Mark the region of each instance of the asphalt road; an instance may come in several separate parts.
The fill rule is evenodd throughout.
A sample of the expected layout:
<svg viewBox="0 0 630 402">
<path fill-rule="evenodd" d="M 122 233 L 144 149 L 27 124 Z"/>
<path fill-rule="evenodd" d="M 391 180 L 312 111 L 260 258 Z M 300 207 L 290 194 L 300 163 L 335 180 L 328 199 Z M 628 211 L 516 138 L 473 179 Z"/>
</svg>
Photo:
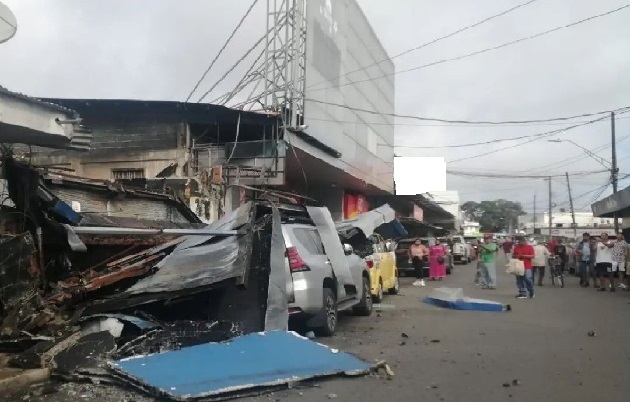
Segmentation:
<svg viewBox="0 0 630 402">
<path fill-rule="evenodd" d="M 386 360 L 396 374 L 392 379 L 383 374 L 359 378 L 341 378 L 318 381 L 312 385 L 241 400 L 246 401 L 295 401 L 312 402 L 334 399 L 342 401 L 459 401 L 463 402 L 548 401 L 572 401 L 623 402 L 630 401 L 630 292 L 602 293 L 578 287 L 577 278 L 569 278 L 564 289 L 547 286 L 537 289 L 537 299 L 515 300 L 515 279 L 499 270 L 499 288 L 492 292 L 473 287 L 474 264 L 459 267 L 443 282 L 429 282 L 426 288 L 411 287 L 412 278 L 403 278 L 401 295 L 386 297 L 384 304 L 390 305 L 369 318 L 346 316 L 341 320 L 339 333 L 333 338 L 318 340 L 341 350 L 350 352 L 371 361 Z M 446 310 L 423 304 L 420 300 L 436 286 L 462 287 L 468 296 L 490 299 L 512 305 L 512 311 L 503 313 Z M 131 392 L 83 385 L 63 385 L 50 395 L 27 398 L 33 401 L 73 401 L 78 399 L 120 402 L 140 402 L 152 400 Z M 594 330 L 595 336 L 587 335 Z"/>
</svg>

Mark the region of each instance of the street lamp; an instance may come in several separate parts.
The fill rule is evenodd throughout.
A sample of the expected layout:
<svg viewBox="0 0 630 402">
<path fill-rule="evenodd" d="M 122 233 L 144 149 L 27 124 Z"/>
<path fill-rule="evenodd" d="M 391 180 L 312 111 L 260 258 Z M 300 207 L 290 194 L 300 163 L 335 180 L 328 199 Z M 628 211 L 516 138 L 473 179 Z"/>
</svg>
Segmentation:
<svg viewBox="0 0 630 402">
<path fill-rule="evenodd" d="M 547 141 L 549 142 L 558 143 L 567 142 L 572 144 L 583 150 L 587 155 L 594 159 L 608 170 L 612 170 L 612 165 L 603 158 L 595 154 L 586 148 L 571 140 L 567 139 L 551 139 Z"/>
</svg>

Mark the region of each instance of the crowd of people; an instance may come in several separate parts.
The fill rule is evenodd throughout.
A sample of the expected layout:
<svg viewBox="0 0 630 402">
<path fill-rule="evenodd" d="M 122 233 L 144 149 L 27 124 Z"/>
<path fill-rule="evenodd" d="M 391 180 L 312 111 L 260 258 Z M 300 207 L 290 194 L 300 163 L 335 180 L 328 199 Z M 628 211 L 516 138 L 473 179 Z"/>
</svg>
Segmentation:
<svg viewBox="0 0 630 402">
<path fill-rule="evenodd" d="M 516 259 L 522 261 L 524 268 L 523 275 L 516 275 L 516 283 L 518 290 L 517 299 L 535 298 L 535 286 L 544 286 L 545 274 L 553 275 L 550 264 L 555 264 L 555 259 L 563 271 L 568 270 L 570 255 L 574 253 L 576 260 L 576 273 L 581 287 L 589 287 L 592 281 L 594 287 L 601 292 L 609 291 L 614 292 L 618 288 L 630 291 L 630 246 L 620 232 L 615 240 L 611 240 L 606 233 L 597 238 L 588 233 L 584 233 L 581 240 L 571 250 L 562 238 L 553 238 L 546 242 L 530 241 L 524 236 L 503 239 L 499 241 L 495 240 L 492 235 L 486 235 L 477 246 L 479 259 L 474 284 L 490 291 L 497 288 L 497 257 L 501 250 L 507 260 Z M 426 287 L 425 279 L 441 281 L 447 276 L 448 248 L 438 239 L 433 245 L 425 246 L 419 238 L 409 248 L 409 258 L 414 268 L 416 279 L 412 286 Z M 428 260 L 428 278 L 425 278 L 424 266 Z"/>
<path fill-rule="evenodd" d="M 623 233 L 618 233 L 616 240 L 610 240 L 607 234 L 603 233 L 599 238 L 593 237 L 588 233 L 584 233 L 581 240 L 574 247 L 576 259 L 576 274 L 579 278 L 580 287 L 589 287 L 592 280 L 595 288 L 601 292 L 609 291 L 614 292 L 618 287 L 625 290 L 630 290 L 630 245 L 625 241 Z M 501 247 L 507 260 L 514 259 L 522 261 L 524 268 L 523 275 L 516 275 L 518 293 L 516 297 L 520 299 L 535 298 L 535 286 L 543 286 L 546 272 L 550 265 L 557 263 L 562 271 L 566 271 L 569 265 L 570 251 L 562 238 L 553 238 L 545 243 L 530 242 L 526 237 L 516 237 L 516 244 L 510 239 L 502 240 Z M 480 257 L 475 283 L 486 289 L 496 289 L 496 257 L 499 247 L 495 244 L 491 237 L 487 237 L 479 247 Z M 553 274 L 549 269 L 549 276 Z M 614 282 L 618 277 L 618 283 Z"/>
</svg>

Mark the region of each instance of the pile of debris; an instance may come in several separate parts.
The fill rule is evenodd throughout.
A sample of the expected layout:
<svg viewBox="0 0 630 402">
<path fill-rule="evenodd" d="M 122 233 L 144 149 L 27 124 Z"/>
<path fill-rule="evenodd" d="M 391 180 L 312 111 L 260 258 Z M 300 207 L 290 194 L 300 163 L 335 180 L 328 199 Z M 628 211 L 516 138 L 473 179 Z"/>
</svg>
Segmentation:
<svg viewBox="0 0 630 402">
<path fill-rule="evenodd" d="M 278 371 L 278 365 L 288 364 L 286 349 L 290 343 L 313 354 L 312 366 L 306 367 L 302 358 L 303 378 L 339 373 L 369 371 L 373 366 L 352 356 L 330 352 L 326 348 L 288 332 L 288 314 L 284 262 L 285 247 L 280 228 L 280 216 L 268 203 L 250 202 L 205 227 L 183 202 L 173 197 L 67 176 L 55 179 L 12 159 L 4 159 L 4 174 L 12 206 L 3 203 L 0 215 L 0 353 L 8 354 L 8 366 L 21 369 L 50 368 L 53 376 L 67 380 L 133 386 L 152 394 L 182 400 L 186 396 L 222 397 L 250 389 L 252 385 L 234 384 L 223 386 L 226 365 L 242 366 L 242 353 L 247 353 L 248 365 L 256 361 L 260 366 L 247 383 L 258 387 L 296 381 L 294 373 Z M 209 357 L 199 360 L 211 375 L 212 389 L 192 389 L 186 379 L 194 375 L 182 371 L 178 377 L 160 378 L 166 366 L 195 355 L 204 356 L 222 350 L 226 359 L 213 371 L 208 368 Z M 116 202 L 119 207 L 128 201 L 130 209 L 146 213 L 141 217 L 111 216 L 110 206 Z M 83 211 L 83 205 L 106 205 L 107 212 Z M 151 220 L 150 213 L 173 219 Z M 269 336 L 248 337 L 265 330 Z M 233 344 L 245 345 L 243 349 L 229 348 Z M 259 356 L 259 347 L 266 351 L 267 356 Z M 280 361 L 272 364 L 274 352 Z M 74 205 L 77 198 L 82 205 Z"/>
</svg>

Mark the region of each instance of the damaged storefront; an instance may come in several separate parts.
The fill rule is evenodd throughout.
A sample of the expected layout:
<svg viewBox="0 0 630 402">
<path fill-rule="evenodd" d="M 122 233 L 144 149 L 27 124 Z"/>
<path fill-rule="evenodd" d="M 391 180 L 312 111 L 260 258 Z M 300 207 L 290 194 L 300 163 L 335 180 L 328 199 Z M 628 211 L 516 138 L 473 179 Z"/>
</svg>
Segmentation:
<svg viewBox="0 0 630 402">
<path fill-rule="evenodd" d="M 258 388 L 296 381 L 294 366 L 300 365 L 303 374 L 296 380 L 347 372 L 367 373 L 375 366 L 349 355 L 338 353 L 288 332 L 288 304 L 291 294 L 280 215 L 273 202 L 248 202 L 210 225 L 203 225 L 183 201 L 148 191 L 137 192 L 115 185 L 52 173 L 6 157 L 2 162 L 9 202 L 4 202 L 0 214 L 2 229 L 0 240 L 0 352 L 10 368 L 19 370 L 46 369 L 57 379 L 130 387 L 154 396 L 180 400 L 203 398 L 220 399 L 258 392 Z M 165 379 L 143 366 L 143 358 L 163 371 L 176 361 L 189 360 L 191 355 L 208 357 L 216 352 L 228 358 L 215 368 L 202 359 L 205 370 L 194 370 L 206 387 L 194 387 L 183 377 Z M 222 341 L 240 342 L 253 353 L 264 346 L 266 360 L 245 359 L 257 368 L 256 381 L 244 383 L 234 380 L 225 387 L 226 376 L 237 371 L 239 354 Z M 295 347 L 294 354 L 310 353 L 317 364 L 278 361 L 279 351 Z M 327 241 L 339 242 L 329 214 L 323 214 L 331 233 Z M 265 331 L 278 331 L 276 336 L 251 336 Z M 309 208 L 310 214 L 319 213 L 320 208 Z M 232 367 L 226 375 L 225 363 Z"/>
</svg>

